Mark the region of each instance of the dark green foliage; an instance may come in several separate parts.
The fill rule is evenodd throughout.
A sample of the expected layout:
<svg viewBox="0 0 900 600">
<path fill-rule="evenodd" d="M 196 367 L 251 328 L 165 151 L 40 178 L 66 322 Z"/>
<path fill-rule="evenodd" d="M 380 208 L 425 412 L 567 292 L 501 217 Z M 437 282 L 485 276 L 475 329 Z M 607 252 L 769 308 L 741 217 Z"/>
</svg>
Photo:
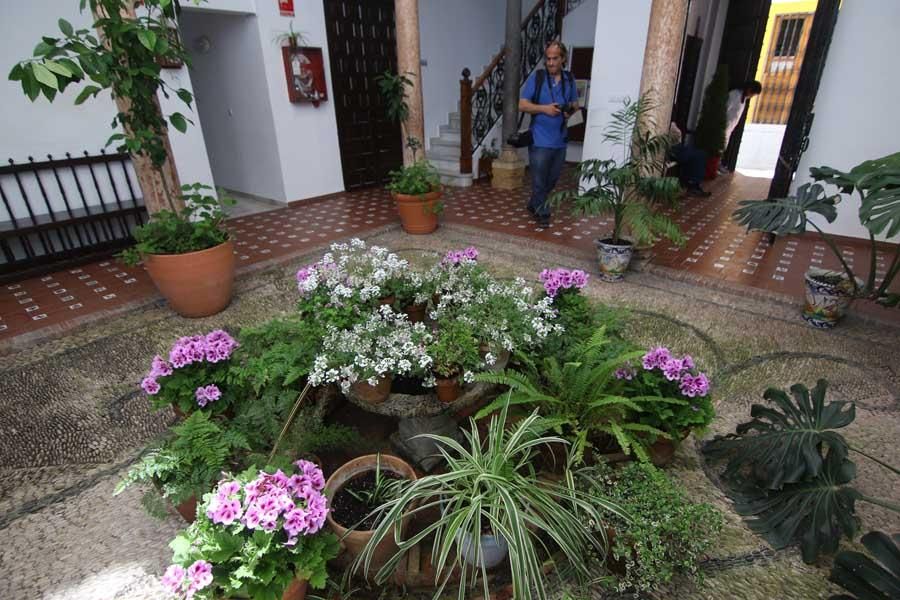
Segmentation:
<svg viewBox="0 0 900 600">
<path fill-rule="evenodd" d="M 425 160 L 421 160 L 412 164 L 390 172 L 389 181 L 386 187 L 389 191 L 399 194 L 408 195 L 423 195 L 440 189 L 440 177 L 435 167 Z"/>
<path fill-rule="evenodd" d="M 582 469 L 577 473 L 578 479 L 588 490 L 619 505 L 628 518 L 611 513 L 608 523 L 617 533 L 610 549 L 614 559 L 625 561 L 625 574 L 619 578 L 617 589 L 650 590 L 668 582 L 677 574 L 686 574 L 698 579 L 702 576 L 699 564 L 705 553 L 715 545 L 723 524 L 723 517 L 712 505 L 691 503 L 682 487 L 651 465 L 642 463 L 631 463 L 618 470 L 614 470 L 604 462 L 593 467 Z"/>
<path fill-rule="evenodd" d="M 558 312 L 557 322 L 563 327 L 563 331 L 549 335 L 542 346 L 541 353 L 545 356 L 552 356 L 562 363 L 578 358 L 573 355 L 573 351 L 590 338 L 597 329 L 604 328 L 609 342 L 606 347 L 610 355 L 618 353 L 625 349 L 626 343 L 621 336 L 624 329 L 626 314 L 624 310 L 597 303 L 592 303 L 581 293 L 570 291 L 561 291 L 554 300 L 553 305 Z"/>
<path fill-rule="evenodd" d="M 136 465 L 132 467 L 115 489 L 116 496 L 133 483 L 152 484 L 158 485 L 163 497 L 175 504 L 181 503 L 193 495 L 199 498 L 213 487 L 223 472 L 232 470 L 239 452 L 248 449 L 247 441 L 243 434 L 232 428 L 227 428 L 210 419 L 208 413 L 197 411 L 171 430 L 171 435 L 159 448 L 152 450 L 142 457 Z"/>
<path fill-rule="evenodd" d="M 445 378 L 455 377 L 469 370 L 474 370 L 479 368 L 481 361 L 479 353 L 479 343 L 474 334 L 472 327 L 463 321 L 452 319 L 443 319 L 438 322 L 435 334 L 435 341 L 428 347 L 428 353 L 434 361 L 432 368 L 437 376 Z"/>
<path fill-rule="evenodd" d="M 836 556 L 829 579 L 847 590 L 851 595 L 841 594 L 831 596 L 830 600 L 888 600 L 900 597 L 900 535 L 889 536 L 882 532 L 874 531 L 863 536 L 860 540 L 873 557 L 854 551 L 843 551 Z"/>
<path fill-rule="evenodd" d="M 133 266 L 138 264 L 144 255 L 153 254 L 182 254 L 211 248 L 223 243 L 228 239 L 228 233 L 223 227 L 226 216 L 223 206 L 233 205 L 234 201 L 220 192 L 219 200 L 204 191 L 211 190 L 210 186 L 197 183 L 182 186 L 185 208 L 179 213 L 167 210 L 157 211 L 148 223 L 135 229 L 133 233 L 136 242 L 134 246 L 122 252 L 120 256 L 126 264 Z"/>
<path fill-rule="evenodd" d="M 704 92 L 704 97 L 700 115 L 696 128 L 694 142 L 696 147 L 705 151 L 709 157 L 720 156 L 726 146 L 725 133 L 727 122 L 727 105 L 729 90 L 728 82 L 729 78 L 727 65 L 723 64 L 718 67 L 712 80 Z"/>
<path fill-rule="evenodd" d="M 829 224 L 837 218 L 837 203 L 840 199 L 840 195 L 828 196 L 820 184 L 805 183 L 798 188 L 796 195 L 792 197 L 763 200 L 745 200 L 739 201 L 740 208 L 735 211 L 733 215 L 738 224 L 747 226 L 748 230 L 771 232 L 781 236 L 806 232 L 808 223 L 808 213 L 815 213 L 825 218 Z"/>
<path fill-rule="evenodd" d="M 389 119 L 399 123 L 403 123 L 407 120 L 409 113 L 409 108 L 406 98 L 407 88 L 413 86 L 413 81 L 407 75 L 412 75 L 412 73 L 400 74 L 395 74 L 388 70 L 375 78 L 380 92 L 386 104 L 386 112 Z"/>
</svg>

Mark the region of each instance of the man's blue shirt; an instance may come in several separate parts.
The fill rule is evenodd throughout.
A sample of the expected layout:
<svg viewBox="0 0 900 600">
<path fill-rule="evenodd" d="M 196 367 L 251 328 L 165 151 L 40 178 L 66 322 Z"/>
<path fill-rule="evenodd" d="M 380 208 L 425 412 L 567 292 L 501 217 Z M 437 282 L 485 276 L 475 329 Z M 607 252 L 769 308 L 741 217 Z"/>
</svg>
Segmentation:
<svg viewBox="0 0 900 600">
<path fill-rule="evenodd" d="M 566 131 L 563 114 L 552 117 L 542 113 L 532 115 L 532 124 L 533 146 L 547 148 L 567 148 Z M 563 72 L 559 82 L 554 81 L 553 77 L 546 73 L 539 93 L 536 98 L 536 104 L 547 104 L 558 103 L 561 107 L 567 104 L 577 102 L 577 90 L 570 73 Z M 520 97 L 530 101 L 535 97 L 535 90 L 537 70 L 529 76 Z M 562 83 L 566 78 L 565 87 Z"/>
</svg>

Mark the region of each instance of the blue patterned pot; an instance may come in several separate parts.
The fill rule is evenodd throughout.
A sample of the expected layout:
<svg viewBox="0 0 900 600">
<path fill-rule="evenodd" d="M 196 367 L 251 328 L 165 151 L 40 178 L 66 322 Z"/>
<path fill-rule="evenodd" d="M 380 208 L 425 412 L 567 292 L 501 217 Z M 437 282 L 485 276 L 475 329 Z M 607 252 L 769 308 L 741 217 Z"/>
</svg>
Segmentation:
<svg viewBox="0 0 900 600">
<path fill-rule="evenodd" d="M 596 241 L 598 250 L 599 260 L 600 276 L 601 280 L 609 282 L 616 282 L 622 280 L 630 262 L 633 252 L 633 244 L 627 240 L 623 240 L 618 244 L 613 244 L 610 239 Z"/>
<path fill-rule="evenodd" d="M 802 313 L 804 320 L 811 326 L 821 329 L 832 329 L 844 315 L 852 299 L 852 285 L 843 273 L 816 268 L 810 268 L 805 275 L 806 290 L 804 307 Z M 838 276 L 842 278 L 840 283 L 835 284 L 819 281 L 815 277 Z M 857 279 L 858 285 L 864 285 L 861 280 Z"/>
</svg>

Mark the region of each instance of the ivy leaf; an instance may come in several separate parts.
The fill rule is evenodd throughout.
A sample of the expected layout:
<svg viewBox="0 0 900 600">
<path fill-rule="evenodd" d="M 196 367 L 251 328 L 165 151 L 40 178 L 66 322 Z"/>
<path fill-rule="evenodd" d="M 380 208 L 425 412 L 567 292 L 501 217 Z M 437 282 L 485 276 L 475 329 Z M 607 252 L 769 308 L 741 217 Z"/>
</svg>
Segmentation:
<svg viewBox="0 0 900 600">
<path fill-rule="evenodd" d="M 90 85 L 87 86 L 80 92 L 75 101 L 75 105 L 79 105 L 86 101 L 87 98 L 92 95 L 95 95 L 102 89 L 97 86 Z"/>
<path fill-rule="evenodd" d="M 187 128 L 187 123 L 185 117 L 180 113 L 177 112 L 170 115 L 169 119 L 171 123 L 176 129 L 182 133 L 185 133 Z"/>
<path fill-rule="evenodd" d="M 37 81 L 55 90 L 58 90 L 58 84 L 57 77 L 45 66 L 39 63 L 32 63 L 32 70 Z"/>
<path fill-rule="evenodd" d="M 150 30 L 144 29 L 138 30 L 137 36 L 142 45 L 148 50 L 152 52 L 156 43 L 156 34 Z"/>
<path fill-rule="evenodd" d="M 176 95 L 187 105 L 190 107 L 193 97 L 191 93 L 187 90 L 182 88 L 176 91 Z"/>
<path fill-rule="evenodd" d="M 67 20 L 60 18 L 58 22 L 59 27 L 63 34 L 69 37 L 73 35 L 74 31 L 73 27 Z"/>
<path fill-rule="evenodd" d="M 44 63 L 47 69 L 63 77 L 67 78 L 71 78 L 73 75 L 72 71 L 64 65 L 55 61 L 50 60 L 46 60 Z"/>
</svg>

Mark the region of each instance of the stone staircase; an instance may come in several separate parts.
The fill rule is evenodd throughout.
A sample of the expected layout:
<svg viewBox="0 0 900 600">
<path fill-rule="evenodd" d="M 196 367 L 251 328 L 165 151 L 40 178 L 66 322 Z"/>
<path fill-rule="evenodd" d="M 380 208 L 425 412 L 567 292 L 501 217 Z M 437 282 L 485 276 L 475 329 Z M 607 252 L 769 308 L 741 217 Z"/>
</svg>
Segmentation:
<svg viewBox="0 0 900 600">
<path fill-rule="evenodd" d="M 473 177 L 471 173 L 466 174 L 460 173 L 460 116 L 458 112 L 449 113 L 449 124 L 439 126 L 439 136 L 430 138 L 430 146 L 426 153 L 426 158 L 438 170 L 442 184 L 458 187 L 468 187 L 472 185 Z"/>
</svg>

